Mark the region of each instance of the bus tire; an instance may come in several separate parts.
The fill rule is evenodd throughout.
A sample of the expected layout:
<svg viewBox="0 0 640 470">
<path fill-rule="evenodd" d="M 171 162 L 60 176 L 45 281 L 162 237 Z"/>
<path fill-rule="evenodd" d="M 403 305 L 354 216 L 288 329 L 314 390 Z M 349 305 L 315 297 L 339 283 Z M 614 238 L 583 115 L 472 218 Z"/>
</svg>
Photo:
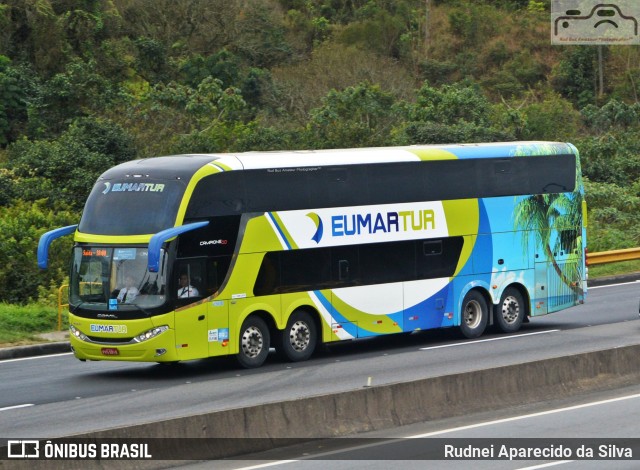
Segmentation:
<svg viewBox="0 0 640 470">
<path fill-rule="evenodd" d="M 316 323 L 310 313 L 302 310 L 294 311 L 290 317 L 285 328 L 282 332 L 280 338 L 280 355 L 292 362 L 297 362 L 307 360 L 313 353 L 317 345 L 318 333 Z"/>
<path fill-rule="evenodd" d="M 486 300 L 482 294 L 476 290 L 470 290 L 465 296 L 462 303 L 460 330 L 463 336 L 470 339 L 478 337 L 482 335 L 487 325 L 489 312 Z"/>
<path fill-rule="evenodd" d="M 261 366 L 265 361 L 269 352 L 270 344 L 270 334 L 269 329 L 264 320 L 254 315 L 247 318 L 242 325 L 239 336 L 239 351 L 236 357 L 240 365 L 245 368 L 256 368 Z"/>
<path fill-rule="evenodd" d="M 522 294 L 516 289 L 512 287 L 508 287 L 503 293 L 495 312 L 495 323 L 502 332 L 509 333 L 515 332 L 519 330 L 524 320 L 526 311 Z"/>
</svg>

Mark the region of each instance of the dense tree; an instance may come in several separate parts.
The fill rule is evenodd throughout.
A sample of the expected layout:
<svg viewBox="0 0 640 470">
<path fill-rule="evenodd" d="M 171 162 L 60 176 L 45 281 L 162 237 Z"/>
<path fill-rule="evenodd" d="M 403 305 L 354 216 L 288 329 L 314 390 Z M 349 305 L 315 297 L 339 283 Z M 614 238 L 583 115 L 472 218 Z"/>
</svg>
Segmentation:
<svg viewBox="0 0 640 470">
<path fill-rule="evenodd" d="M 22 139 L 11 145 L 8 151 L 8 174 L 14 182 L 13 192 L 16 197 L 25 201 L 47 200 L 50 207 L 57 204 L 68 207 L 73 210 L 81 209 L 90 190 L 99 175 L 113 165 L 133 159 L 135 154 L 132 140 L 119 125 L 108 121 L 89 118 L 75 120 L 67 131 L 57 139 L 49 141 L 42 140 L 34 141 Z"/>
<path fill-rule="evenodd" d="M 34 244 L 41 231 L 74 222 L 96 177 L 108 167 L 130 159 L 173 153 L 350 147 L 402 144 L 538 139 L 571 141 L 581 150 L 590 220 L 590 250 L 630 247 L 640 243 L 640 223 L 636 215 L 640 193 L 640 109 L 639 105 L 640 52 L 637 48 L 611 47 L 603 50 L 604 79 L 600 88 L 597 49 L 589 46 L 551 46 L 549 42 L 549 0 L 452 1 L 434 0 L 201 0 L 0 0 L 0 241 L 0 294 L 15 287 L 8 274 L 17 264 L 28 266 L 19 280 L 26 284 L 22 293 L 11 291 L 11 302 L 37 297 L 37 287 L 63 282 L 65 267 L 38 274 L 32 264 Z"/>
<path fill-rule="evenodd" d="M 396 120 L 396 116 L 393 109 L 393 98 L 391 94 L 383 91 L 378 86 L 367 83 L 361 83 L 356 86 L 348 87 L 341 91 L 331 90 L 324 99 L 322 106 L 311 111 L 311 117 L 309 127 L 313 146 L 320 148 L 330 148 L 372 146 L 380 146 L 388 144 L 391 129 Z"/>
<path fill-rule="evenodd" d="M 50 269 L 46 271 L 39 270 L 34 256 L 39 237 L 52 227 L 66 226 L 78 222 L 79 215 L 60 207 L 49 208 L 43 201 L 28 202 L 19 201 L 11 206 L 0 207 L 0 277 L 0 302 L 19 303 L 38 299 L 38 286 L 60 285 L 67 274 L 69 255 L 72 241 L 68 236 L 52 245 L 50 256 Z"/>
</svg>

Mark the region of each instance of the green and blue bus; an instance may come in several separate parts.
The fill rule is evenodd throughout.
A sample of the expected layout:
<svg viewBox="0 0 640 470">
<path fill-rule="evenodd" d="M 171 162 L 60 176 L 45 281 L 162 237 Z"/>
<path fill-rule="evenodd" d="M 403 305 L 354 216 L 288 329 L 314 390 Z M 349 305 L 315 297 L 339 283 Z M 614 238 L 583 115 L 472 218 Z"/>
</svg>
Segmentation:
<svg viewBox="0 0 640 470">
<path fill-rule="evenodd" d="M 99 178 L 89 196 L 78 225 L 60 228 L 42 235 L 38 249 L 39 266 L 46 269 L 49 245 L 56 238 L 73 233 L 69 296 L 70 341 L 76 358 L 85 360 L 176 362 L 218 356 L 235 356 L 243 367 L 260 367 L 272 348 L 289 361 L 306 360 L 320 343 L 456 326 L 466 338 L 478 338 L 490 324 L 506 333 L 515 332 L 531 317 L 550 313 L 583 303 L 586 296 L 585 264 L 586 212 L 578 151 L 571 144 L 551 142 L 498 143 L 328 150 L 178 155 L 136 160 L 110 168 Z"/>
</svg>

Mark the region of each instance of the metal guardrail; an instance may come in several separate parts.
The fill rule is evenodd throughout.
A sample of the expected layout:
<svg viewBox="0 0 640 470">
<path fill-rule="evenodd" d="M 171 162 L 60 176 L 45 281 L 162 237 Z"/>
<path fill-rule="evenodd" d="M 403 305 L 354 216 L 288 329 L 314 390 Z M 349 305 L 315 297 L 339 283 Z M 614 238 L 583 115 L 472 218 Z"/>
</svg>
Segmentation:
<svg viewBox="0 0 640 470">
<path fill-rule="evenodd" d="M 640 259 L 640 248 L 631 248 L 627 249 L 613 250 L 604 252 L 588 253 L 587 256 L 587 265 L 590 266 L 601 264 Z"/>
</svg>

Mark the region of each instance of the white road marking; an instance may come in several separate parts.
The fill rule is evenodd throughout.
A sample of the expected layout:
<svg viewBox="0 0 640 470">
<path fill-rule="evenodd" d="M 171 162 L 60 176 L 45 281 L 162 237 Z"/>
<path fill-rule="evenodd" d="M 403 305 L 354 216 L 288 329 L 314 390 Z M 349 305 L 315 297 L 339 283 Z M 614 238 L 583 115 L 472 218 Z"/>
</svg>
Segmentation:
<svg viewBox="0 0 640 470">
<path fill-rule="evenodd" d="M 0 360 L 0 365 L 4 363 L 15 362 L 29 360 L 44 358 L 63 356 L 67 355 L 71 355 L 74 354 L 70 352 L 68 353 L 63 353 L 47 355 L 43 355 L 33 356 L 21 358 L 12 359 Z"/>
<path fill-rule="evenodd" d="M 515 339 L 527 336 L 544 334 L 562 331 L 558 329 L 553 330 L 548 330 L 537 332 L 528 333 L 509 336 L 496 338 L 492 338 L 480 340 L 472 340 L 467 342 L 442 345 L 438 346 L 420 348 L 420 350 L 427 350 L 443 348 L 461 346 L 480 343 L 485 342 Z"/>
<path fill-rule="evenodd" d="M 36 406 L 33 404 L 20 404 L 22 405 L 17 405 L 6 407 L 0 408 L 0 411 L 5 411 L 15 409 L 23 408 L 27 407 Z"/>
</svg>

